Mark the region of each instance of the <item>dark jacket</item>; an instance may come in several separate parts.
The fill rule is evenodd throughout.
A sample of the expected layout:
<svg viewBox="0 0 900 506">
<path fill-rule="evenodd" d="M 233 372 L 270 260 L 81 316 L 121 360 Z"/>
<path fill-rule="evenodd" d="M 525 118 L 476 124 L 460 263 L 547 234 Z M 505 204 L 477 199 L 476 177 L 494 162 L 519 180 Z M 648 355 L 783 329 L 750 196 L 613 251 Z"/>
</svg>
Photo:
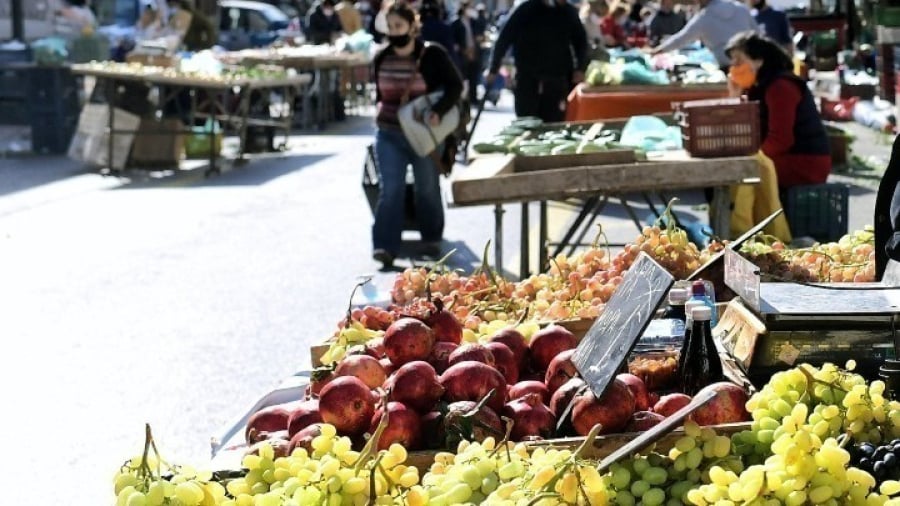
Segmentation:
<svg viewBox="0 0 900 506">
<path fill-rule="evenodd" d="M 777 79 L 787 79 L 800 88 L 803 97 L 797 107 L 794 128 L 794 143 L 788 152 L 794 154 L 819 155 L 831 155 L 829 140 L 813 97 L 805 83 L 799 77 L 786 72 L 770 77 L 760 76 L 758 83 L 751 88 L 748 93 L 748 98 L 753 101 L 758 101 L 760 105 L 760 123 L 761 141 L 765 142 L 768 131 L 769 110 L 765 99 L 767 88 Z"/>
<path fill-rule="evenodd" d="M 874 216 L 876 274 L 876 280 L 881 280 L 889 258 L 900 262 L 900 135 L 894 141 L 890 160 L 880 183 L 875 203 Z"/>
<path fill-rule="evenodd" d="M 658 11 L 653 17 L 649 25 L 649 36 L 652 43 L 655 44 L 662 40 L 665 36 L 673 35 L 679 32 L 685 26 L 686 22 L 685 16 L 682 13 Z"/>
<path fill-rule="evenodd" d="M 451 24 L 454 43 L 453 49 L 456 59 L 462 64 L 468 63 L 465 57 L 465 51 L 467 44 L 467 35 L 464 21 L 458 16 Z M 469 25 L 472 35 L 474 63 L 480 67 L 481 54 L 475 20 L 469 19 Z"/>
<path fill-rule="evenodd" d="M 425 81 L 428 93 L 440 90 L 444 91 L 443 96 L 431 109 L 440 115 L 445 114 L 461 97 L 463 85 L 460 75 L 445 49 L 439 45 L 417 40 L 413 55 L 419 62 L 419 71 Z M 381 63 L 386 55 L 395 53 L 393 47 L 388 46 L 376 55 L 373 62 L 374 72 L 372 77 L 376 85 L 376 102 L 381 102 L 381 94 L 377 87 L 378 80 Z"/>
<path fill-rule="evenodd" d="M 315 44 L 327 44 L 331 43 L 331 38 L 334 33 L 341 33 L 343 30 L 339 18 L 336 13 L 327 17 L 320 2 L 310 12 L 308 18 L 308 26 L 306 35 L 310 43 Z"/>
<path fill-rule="evenodd" d="M 453 48 L 454 42 L 453 30 L 447 23 L 433 16 L 422 17 L 421 37 L 423 41 L 438 44 L 447 49 Z M 455 55 L 451 53 L 451 57 L 456 65 L 459 66 L 459 62 Z"/>
<path fill-rule="evenodd" d="M 189 7 L 185 8 L 191 13 L 191 18 L 182 42 L 188 51 L 199 51 L 211 48 L 217 43 L 218 34 L 216 26 L 205 14 L 194 8 Z"/>
<path fill-rule="evenodd" d="M 512 47 L 518 73 L 538 78 L 568 78 L 574 70 L 585 70 L 587 63 L 587 37 L 576 9 L 568 4 L 549 6 L 541 0 L 527 0 L 513 9 L 506 22 L 501 29 L 492 53 L 489 68 L 492 73 L 497 72 L 507 51 Z"/>
</svg>

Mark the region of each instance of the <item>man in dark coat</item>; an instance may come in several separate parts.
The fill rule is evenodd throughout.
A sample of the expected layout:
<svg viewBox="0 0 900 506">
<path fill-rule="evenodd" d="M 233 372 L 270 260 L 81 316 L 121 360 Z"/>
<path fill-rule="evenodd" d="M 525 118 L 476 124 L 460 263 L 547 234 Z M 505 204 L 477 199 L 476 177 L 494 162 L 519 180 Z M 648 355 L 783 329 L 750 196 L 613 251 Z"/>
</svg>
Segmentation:
<svg viewBox="0 0 900 506">
<path fill-rule="evenodd" d="M 343 31 L 340 19 L 335 11 L 335 4 L 334 0 L 323 0 L 312 8 L 308 16 L 307 38 L 310 43 L 318 45 L 323 44 L 331 44 L 335 37 L 339 36 Z"/>
</svg>

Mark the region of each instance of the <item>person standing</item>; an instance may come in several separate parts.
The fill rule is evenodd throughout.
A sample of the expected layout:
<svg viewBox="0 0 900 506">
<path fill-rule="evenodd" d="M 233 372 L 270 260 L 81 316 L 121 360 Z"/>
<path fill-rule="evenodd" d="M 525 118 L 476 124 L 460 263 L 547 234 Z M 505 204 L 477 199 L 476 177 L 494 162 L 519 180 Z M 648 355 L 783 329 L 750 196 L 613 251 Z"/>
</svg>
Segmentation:
<svg viewBox="0 0 900 506">
<path fill-rule="evenodd" d="M 649 31 L 650 44 L 654 46 L 659 44 L 667 37 L 678 33 L 686 24 L 685 16 L 679 12 L 675 12 L 675 4 L 674 0 L 661 0 L 658 10 L 650 22 Z"/>
<path fill-rule="evenodd" d="M 97 24 L 96 18 L 91 10 L 88 6 L 86 0 L 63 0 L 62 5 L 55 11 L 54 24 L 54 31 L 56 35 L 69 41 L 79 38 L 87 32 L 95 28 Z"/>
<path fill-rule="evenodd" d="M 625 28 L 630 21 L 628 8 L 626 4 L 622 3 L 617 3 L 610 7 L 609 11 L 603 19 L 601 23 L 601 32 L 603 36 L 605 45 L 609 47 L 623 48 L 627 46 L 627 36 Z"/>
<path fill-rule="evenodd" d="M 470 104 L 475 104 L 477 100 L 477 87 L 480 80 L 482 64 L 481 60 L 480 45 L 474 29 L 474 20 L 477 16 L 476 10 L 467 2 L 463 2 L 458 11 L 457 17 L 451 25 L 454 39 L 454 50 L 463 77 L 467 84 L 468 97 Z"/>
<path fill-rule="evenodd" d="M 183 45 L 187 51 L 199 51 L 213 47 L 217 42 L 217 29 L 210 19 L 194 7 L 193 0 L 168 0 L 168 5 L 171 15 L 169 23 L 170 30 L 176 34 L 181 36 Z"/>
<path fill-rule="evenodd" d="M 343 30 L 340 19 L 335 12 L 334 0 L 322 0 L 313 7 L 309 13 L 308 18 L 308 22 L 307 37 L 309 42 L 316 45 L 331 44 L 334 40 Z"/>
<path fill-rule="evenodd" d="M 452 27 L 443 19 L 442 7 L 438 0 L 423 0 L 420 10 L 421 32 L 420 34 L 423 41 L 439 44 L 448 51 L 452 50 L 454 46 L 454 39 Z M 449 54 L 458 68 L 456 69 L 461 69 L 460 62 L 454 53 Z"/>
<path fill-rule="evenodd" d="M 654 49 L 653 54 L 671 51 L 681 48 L 699 40 L 712 52 L 723 71 L 727 72 L 730 62 L 725 50 L 732 36 L 749 30 L 756 31 L 758 27 L 749 9 L 744 5 L 732 0 L 695 0 L 700 7 L 700 11 L 688 21 L 682 29 Z"/>
<path fill-rule="evenodd" d="M 548 122 L 563 121 L 565 117 L 566 99 L 574 83 L 582 82 L 587 64 L 587 37 L 576 10 L 564 0 L 526 0 L 513 9 L 508 19 L 501 29 L 491 55 L 487 81 L 488 87 L 494 81 L 507 51 L 512 48 L 515 56 L 516 68 L 515 109 L 517 116 L 536 116 Z"/>
<path fill-rule="evenodd" d="M 600 27 L 604 17 L 608 14 L 609 8 L 605 0 L 590 0 L 582 5 L 580 12 L 580 18 L 586 34 L 589 45 L 594 48 L 605 46 L 603 36 Z"/>
<path fill-rule="evenodd" d="M 761 33 L 781 45 L 789 54 L 793 54 L 793 31 L 788 18 L 784 12 L 771 7 L 767 4 L 766 0 L 749 0 L 749 4 L 753 10 L 755 20 L 759 26 Z"/>
<path fill-rule="evenodd" d="M 436 257 L 440 255 L 444 224 L 444 213 L 441 199 L 438 168 L 430 156 L 417 156 L 399 125 L 398 111 L 407 101 L 428 93 L 442 90 L 443 94 L 426 121 L 435 126 L 456 103 L 462 92 L 462 81 L 446 50 L 437 44 L 428 44 L 418 39 L 418 26 L 416 12 L 405 2 L 399 1 L 388 8 L 386 12 L 389 45 L 375 56 L 374 63 L 374 77 L 377 103 L 375 153 L 380 182 L 380 192 L 372 230 L 373 258 L 387 268 L 391 266 L 400 249 L 404 220 L 405 196 L 407 166 L 412 165 L 414 176 L 416 218 L 426 255 Z"/>
<path fill-rule="evenodd" d="M 363 28 L 362 17 L 353 0 L 343 0 L 335 6 L 335 11 L 339 19 L 343 32 L 348 35 L 352 35 Z"/>
<path fill-rule="evenodd" d="M 874 211 L 874 228 L 876 280 L 882 280 L 889 259 L 900 262 L 900 135 L 894 139 L 889 162 L 878 188 Z"/>
</svg>

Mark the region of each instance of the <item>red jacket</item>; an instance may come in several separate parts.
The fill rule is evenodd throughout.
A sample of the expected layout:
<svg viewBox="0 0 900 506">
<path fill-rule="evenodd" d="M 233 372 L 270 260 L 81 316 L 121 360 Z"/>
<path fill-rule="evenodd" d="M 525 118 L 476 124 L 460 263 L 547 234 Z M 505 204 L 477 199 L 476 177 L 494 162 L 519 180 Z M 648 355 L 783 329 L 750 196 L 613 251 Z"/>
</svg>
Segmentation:
<svg viewBox="0 0 900 506">
<path fill-rule="evenodd" d="M 614 18 L 610 16 L 607 16 L 603 18 L 600 26 L 602 34 L 606 37 L 612 37 L 615 41 L 615 46 L 625 46 L 627 38 L 624 28 L 616 22 Z"/>
</svg>

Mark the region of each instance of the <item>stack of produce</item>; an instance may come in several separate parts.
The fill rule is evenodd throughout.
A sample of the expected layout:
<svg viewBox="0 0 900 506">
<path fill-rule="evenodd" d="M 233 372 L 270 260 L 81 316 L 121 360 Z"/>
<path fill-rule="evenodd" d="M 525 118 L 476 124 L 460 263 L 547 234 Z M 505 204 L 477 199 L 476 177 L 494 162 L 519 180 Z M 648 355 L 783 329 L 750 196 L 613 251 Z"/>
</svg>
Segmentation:
<svg viewBox="0 0 900 506">
<path fill-rule="evenodd" d="M 554 127 L 546 126 L 537 118 L 521 118 L 514 121 L 491 139 L 486 142 L 473 145 L 473 149 L 478 153 L 505 153 L 526 156 L 536 156 L 591 153 L 619 148 L 617 142 L 621 135 L 621 131 L 608 129 L 601 132 L 594 138 L 582 143 L 586 134 L 593 125 L 588 123 L 578 124 L 560 124 Z"/>
<path fill-rule="evenodd" d="M 870 226 L 864 229 L 844 236 L 838 242 L 818 244 L 810 248 L 790 249 L 781 241 L 761 237 L 742 246 L 741 253 L 759 267 L 765 281 L 840 282 L 875 282 L 874 247 L 874 231 Z"/>
<path fill-rule="evenodd" d="M 900 436 L 900 402 L 887 399 L 884 382 L 867 383 L 861 376 L 827 363 L 820 368 L 804 364 L 776 375 L 745 403 L 753 418 L 748 429 L 729 437 L 706 425 L 711 419 L 703 417 L 734 408 L 732 396 L 719 394 L 705 412 L 694 414 L 670 448 L 658 448 L 621 460 L 600 474 L 593 442 L 601 426 L 594 426 L 579 448 L 518 443 L 491 436 L 458 442 L 453 452 L 438 452 L 428 472 L 420 477 L 416 468 L 407 465 L 407 451 L 399 444 L 383 444 L 380 439 L 390 432 L 390 419 L 376 427 L 376 433 L 360 451 L 331 424 L 318 425 L 317 433 L 286 453 L 266 442 L 244 457 L 242 470 L 211 473 L 168 464 L 147 450 L 156 446 L 149 437 L 143 455 L 127 461 L 116 475 L 115 488 L 119 505 L 235 505 L 380 504 L 435 505 L 465 504 L 510 505 L 723 505 L 849 505 L 900 506 L 900 482 L 895 480 L 897 440 Z"/>
</svg>

